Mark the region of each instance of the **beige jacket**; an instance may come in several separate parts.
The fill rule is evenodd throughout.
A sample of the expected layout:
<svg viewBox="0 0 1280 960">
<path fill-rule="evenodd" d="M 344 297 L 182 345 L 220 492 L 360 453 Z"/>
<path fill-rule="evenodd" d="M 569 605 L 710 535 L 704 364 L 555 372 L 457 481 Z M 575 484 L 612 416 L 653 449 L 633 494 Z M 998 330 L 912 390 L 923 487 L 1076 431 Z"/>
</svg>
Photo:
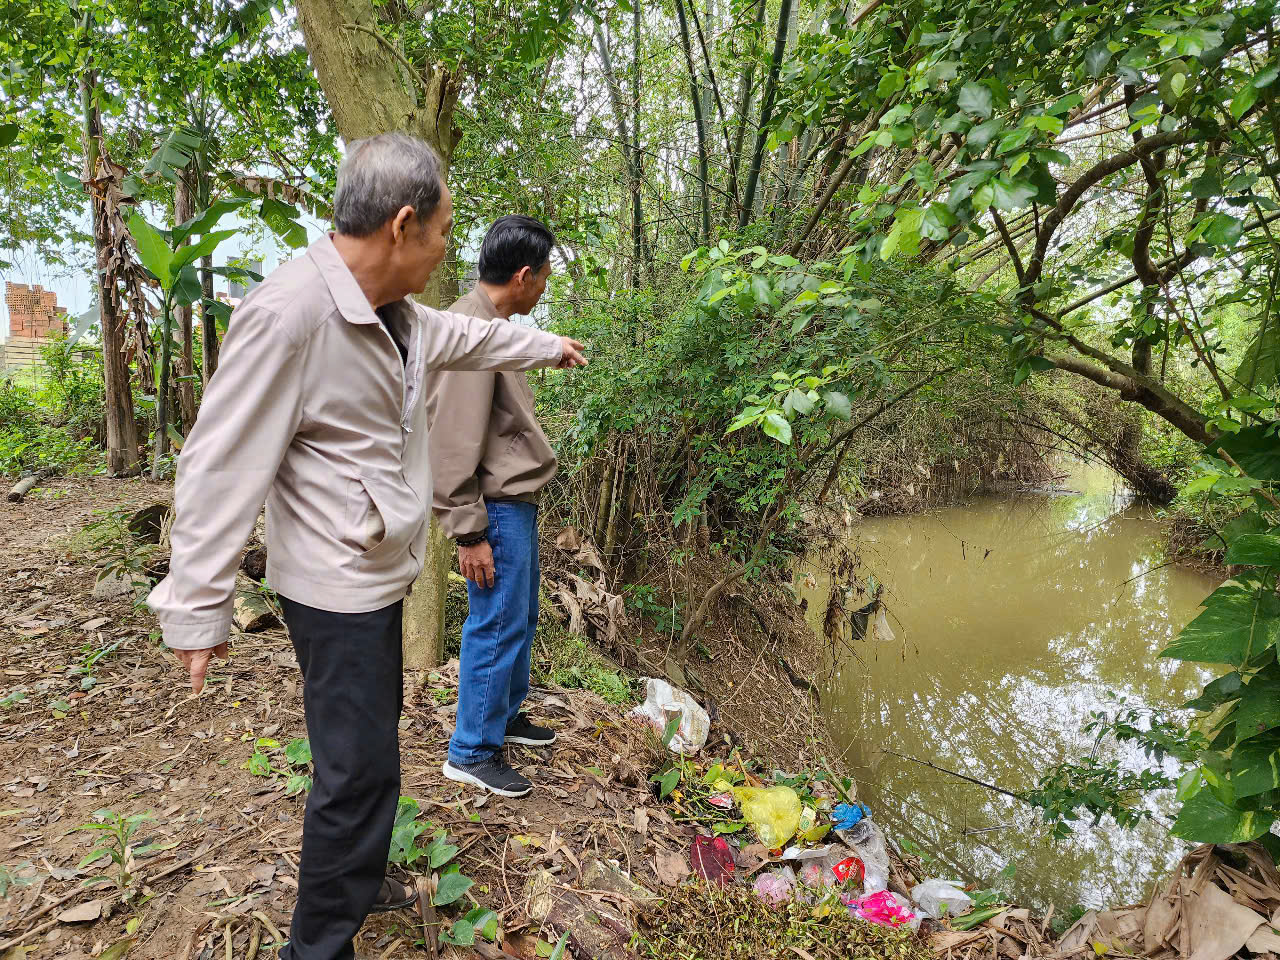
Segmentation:
<svg viewBox="0 0 1280 960">
<path fill-rule="evenodd" d="M 430 439 L 430 461 L 435 480 L 433 510 L 445 533 L 453 539 L 483 532 L 488 524 L 485 500 L 536 500 L 538 493 L 556 473 L 557 459 L 535 415 L 533 394 L 525 372 L 459 372 L 437 370 L 427 374 L 425 390 Z M 488 295 L 478 286 L 451 306 L 452 311 L 486 319 L 498 319 L 498 312 Z M 496 320 L 514 327 L 508 320 Z"/>
<path fill-rule="evenodd" d="M 422 385 L 426 370 L 437 368 L 477 370 L 522 369 L 555 365 L 563 356 L 559 337 L 527 327 L 432 310 L 406 300 L 381 308 L 409 348 L 407 365 L 330 239 L 325 236 L 299 258 L 277 269 L 245 299 L 232 316 L 218 371 L 206 391 L 199 418 L 183 448 L 178 467 L 170 571 L 148 598 L 170 647 L 189 650 L 214 646 L 229 636 L 235 578 L 242 551 L 265 498 L 267 510 L 268 581 L 277 592 L 300 603 L 335 612 L 369 612 L 403 599 L 422 567 L 432 489 Z"/>
</svg>

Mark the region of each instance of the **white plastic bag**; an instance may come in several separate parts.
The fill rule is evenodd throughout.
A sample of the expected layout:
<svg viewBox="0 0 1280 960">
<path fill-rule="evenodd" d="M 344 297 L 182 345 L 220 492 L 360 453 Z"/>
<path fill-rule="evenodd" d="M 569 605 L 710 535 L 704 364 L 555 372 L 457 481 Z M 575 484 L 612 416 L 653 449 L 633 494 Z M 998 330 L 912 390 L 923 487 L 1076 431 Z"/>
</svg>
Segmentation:
<svg viewBox="0 0 1280 960">
<path fill-rule="evenodd" d="M 935 878 L 917 885 L 911 889 L 910 894 L 922 915 L 931 919 L 940 919 L 943 915 L 956 916 L 967 912 L 973 901 L 971 897 L 961 889 L 959 882 Z"/>
<path fill-rule="evenodd" d="M 886 890 L 888 886 L 890 863 L 884 834 L 876 823 L 869 818 L 864 818 L 849 830 L 837 831 L 837 835 L 842 839 L 863 862 L 865 869 L 864 894 L 871 894 Z"/>
<path fill-rule="evenodd" d="M 657 678 L 647 678 L 645 682 L 645 701 L 628 714 L 649 722 L 660 735 L 664 734 L 670 721 L 677 716 L 681 717 L 679 725 L 669 744 L 670 750 L 686 755 L 698 752 L 706 742 L 709 733 L 710 719 L 707 713 L 689 693 Z"/>
</svg>

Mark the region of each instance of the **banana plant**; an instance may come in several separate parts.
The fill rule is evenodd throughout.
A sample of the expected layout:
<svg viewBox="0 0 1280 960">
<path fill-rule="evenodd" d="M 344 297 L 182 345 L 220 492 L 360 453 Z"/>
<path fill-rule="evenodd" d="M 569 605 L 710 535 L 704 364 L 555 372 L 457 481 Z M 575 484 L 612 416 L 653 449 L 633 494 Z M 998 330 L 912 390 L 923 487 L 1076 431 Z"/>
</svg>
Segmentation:
<svg viewBox="0 0 1280 960">
<path fill-rule="evenodd" d="M 159 359 L 155 366 L 156 428 L 152 469 L 152 479 L 159 479 L 170 432 L 167 387 L 171 365 L 174 312 L 177 307 L 189 305 L 201 299 L 202 293 L 200 278 L 194 263 L 202 257 L 213 253 L 222 242 L 238 233 L 237 229 L 214 230 L 224 215 L 238 207 L 238 202 L 221 201 L 212 205 L 188 221 L 169 230 L 156 229 L 136 212 L 131 215 L 128 226 L 136 246 L 138 259 L 159 283 L 161 304 L 160 317 Z M 199 240 L 183 247 L 183 241 L 194 234 L 200 234 Z"/>
</svg>

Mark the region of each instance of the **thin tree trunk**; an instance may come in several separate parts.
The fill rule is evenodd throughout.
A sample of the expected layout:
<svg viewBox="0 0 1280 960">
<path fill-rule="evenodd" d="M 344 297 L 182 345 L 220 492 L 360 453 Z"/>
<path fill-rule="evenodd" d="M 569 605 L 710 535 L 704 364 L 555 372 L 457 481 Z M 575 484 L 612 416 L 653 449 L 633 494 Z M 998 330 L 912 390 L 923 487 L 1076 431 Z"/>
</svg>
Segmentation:
<svg viewBox="0 0 1280 960">
<path fill-rule="evenodd" d="M 213 278 L 213 255 L 206 255 L 200 262 L 202 293 L 201 320 L 202 362 L 202 379 L 206 389 L 217 368 L 220 349 L 220 344 L 215 316 L 209 305 L 214 301 Z"/>
<path fill-rule="evenodd" d="M 689 10 L 692 16 L 707 72 L 710 87 L 719 118 L 726 151 L 729 170 L 728 194 L 736 198 L 738 185 L 737 154 L 730 137 L 729 122 L 716 78 L 712 59 L 703 28 L 697 13 L 695 0 L 690 0 Z M 708 14 L 709 28 L 714 26 L 714 17 Z"/>
<path fill-rule="evenodd" d="M 748 65 L 742 76 L 739 92 L 737 116 L 737 127 L 731 152 L 737 170 L 741 171 L 744 160 L 743 152 L 747 122 L 754 91 L 754 84 L 757 60 L 753 50 L 748 59 Z M 753 46 L 763 27 L 766 5 L 765 0 L 756 0 L 757 16 L 752 28 L 751 42 Z M 732 214 L 735 208 L 742 211 L 736 180 L 730 201 L 726 209 L 726 217 Z"/>
<path fill-rule="evenodd" d="M 197 413 L 193 379 L 194 374 L 193 311 L 192 305 L 182 305 L 176 310 L 182 341 L 182 348 L 178 363 L 178 397 L 184 434 L 190 431 L 195 422 Z M 175 187 L 174 214 L 174 224 L 184 223 L 194 215 L 191 195 L 188 185 L 183 177 L 179 177 Z M 188 245 L 191 238 L 187 238 L 182 245 Z"/>
<path fill-rule="evenodd" d="M 90 199 L 89 208 L 96 254 L 95 275 L 100 313 L 104 376 L 104 407 L 108 470 L 112 476 L 131 475 L 139 470 L 137 425 L 135 420 L 129 368 L 124 355 L 124 338 L 118 306 L 115 278 L 110 269 L 110 227 L 104 199 L 89 186 Z M 97 81 L 95 70 L 86 69 L 80 79 L 83 145 L 85 158 L 85 181 L 96 180 L 99 165 L 101 128 L 99 110 L 94 98 Z"/>
<path fill-rule="evenodd" d="M 767 136 L 767 127 L 772 117 L 781 65 L 785 51 L 793 0 L 782 0 L 773 52 L 763 94 L 759 124 L 741 208 L 739 212 L 739 227 L 745 227 L 752 216 Z"/>
<path fill-rule="evenodd" d="M 703 112 L 697 74 L 691 44 L 689 29 L 683 0 L 675 0 L 682 41 L 682 45 L 689 73 L 697 142 L 702 224 L 702 242 L 705 246 L 710 243 L 711 227 L 709 198 L 708 193 L 708 162 Z"/>
<path fill-rule="evenodd" d="M 608 457 L 599 486 L 596 517 L 592 532 L 592 538 L 596 544 L 603 544 L 607 529 L 608 521 L 611 511 L 613 489 L 617 463 L 617 459 L 612 453 L 613 445 L 611 441 L 604 446 Z"/>
<path fill-rule="evenodd" d="M 628 176 L 631 207 L 633 250 L 631 285 L 637 287 L 640 269 L 645 260 L 645 240 L 641 199 L 642 166 L 640 162 L 638 129 L 628 134 L 628 123 L 607 43 L 601 30 L 597 27 L 595 34 L 596 45 L 603 64 L 606 82 L 614 112 L 617 135 Z M 638 61 L 635 65 L 637 75 L 633 82 L 633 90 L 638 87 Z"/>
</svg>

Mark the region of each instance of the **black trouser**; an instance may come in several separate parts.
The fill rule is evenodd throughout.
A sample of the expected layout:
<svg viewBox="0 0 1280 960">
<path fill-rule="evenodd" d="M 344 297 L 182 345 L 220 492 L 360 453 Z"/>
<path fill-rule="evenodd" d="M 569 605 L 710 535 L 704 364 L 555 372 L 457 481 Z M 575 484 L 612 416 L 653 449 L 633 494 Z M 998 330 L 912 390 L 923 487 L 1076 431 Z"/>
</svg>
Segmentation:
<svg viewBox="0 0 1280 960">
<path fill-rule="evenodd" d="M 346 614 L 319 610 L 281 597 L 281 603 L 304 681 L 304 706 L 314 768 L 314 783 L 306 803 L 297 901 L 292 920 L 290 944 L 281 952 L 281 960 L 350 960 L 354 955 L 351 942 L 377 896 L 385 871 L 400 786 L 398 722 L 402 706 L 402 601 L 370 613 Z"/>
</svg>

